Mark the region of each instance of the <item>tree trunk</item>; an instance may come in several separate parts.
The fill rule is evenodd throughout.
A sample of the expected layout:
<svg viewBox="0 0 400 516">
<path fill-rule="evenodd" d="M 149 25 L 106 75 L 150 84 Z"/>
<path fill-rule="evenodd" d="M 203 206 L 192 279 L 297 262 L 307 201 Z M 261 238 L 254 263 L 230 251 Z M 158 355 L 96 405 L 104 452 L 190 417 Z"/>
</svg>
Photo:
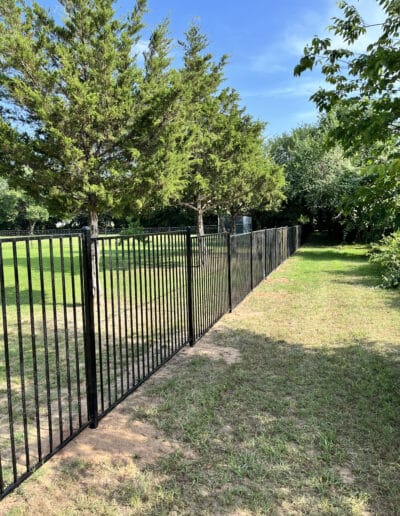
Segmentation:
<svg viewBox="0 0 400 516">
<path fill-rule="evenodd" d="M 97 238 L 98 236 L 98 229 L 99 231 L 98 224 L 98 214 L 96 210 L 91 209 L 89 213 L 89 225 L 91 233 L 92 238 Z"/>
<path fill-rule="evenodd" d="M 204 211 L 203 209 L 201 200 L 197 200 L 197 230 L 198 234 L 200 237 L 204 236 L 205 232 L 204 231 L 204 220 L 203 215 L 204 217 Z"/>
<path fill-rule="evenodd" d="M 204 265 L 207 257 L 207 251 L 204 227 L 204 220 L 203 218 L 204 212 L 201 200 L 198 199 L 197 202 L 197 228 L 198 238 L 199 258 L 200 264 Z"/>
<path fill-rule="evenodd" d="M 92 276 L 93 284 L 93 297 L 96 297 L 97 293 L 98 281 L 99 255 L 99 249 L 96 239 L 99 234 L 98 219 L 98 212 L 92 208 L 89 212 L 89 221 L 90 233 L 92 238 L 91 247 Z"/>
<path fill-rule="evenodd" d="M 218 223 L 219 228 L 219 232 L 224 233 L 228 233 L 225 221 L 225 217 L 221 215 L 219 217 L 218 215 L 219 225 Z"/>
<path fill-rule="evenodd" d="M 29 234 L 32 235 L 34 234 L 35 227 L 36 223 L 35 221 L 30 221 L 28 222 L 29 226 Z"/>
<path fill-rule="evenodd" d="M 235 235 L 236 233 L 236 219 L 237 215 L 236 213 L 231 211 L 230 214 L 231 221 L 230 222 L 230 230 L 231 234 Z"/>
</svg>

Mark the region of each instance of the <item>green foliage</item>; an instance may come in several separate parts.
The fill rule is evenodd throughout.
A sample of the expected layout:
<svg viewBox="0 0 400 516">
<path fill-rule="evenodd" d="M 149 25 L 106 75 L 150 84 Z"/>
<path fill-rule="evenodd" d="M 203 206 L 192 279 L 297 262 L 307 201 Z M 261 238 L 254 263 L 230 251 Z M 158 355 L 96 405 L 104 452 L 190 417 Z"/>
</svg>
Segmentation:
<svg viewBox="0 0 400 516">
<path fill-rule="evenodd" d="M 394 288 L 400 286 L 400 229 L 390 235 L 383 237 L 379 243 L 373 245 L 370 254 L 370 261 L 373 263 L 379 264 L 383 271 L 382 276 L 382 286 L 385 288 Z"/>
<path fill-rule="evenodd" d="M 365 240 L 380 238 L 384 234 L 399 227 L 399 191 L 400 169 L 399 165 L 400 109 L 399 87 L 400 73 L 400 5 L 398 0 L 378 0 L 385 17 L 382 23 L 373 23 L 380 26 L 380 34 L 376 41 L 368 45 L 362 53 L 353 52 L 351 45 L 370 30 L 371 25 L 363 20 L 355 7 L 345 2 L 339 4 L 343 14 L 342 18 L 334 18 L 330 31 L 343 40 L 343 48 L 332 48 L 332 40 L 315 37 L 304 50 L 304 55 L 295 69 L 295 75 L 301 75 L 305 70 L 320 66 L 327 82 L 333 87 L 329 90 L 321 88 L 311 98 L 321 111 L 328 111 L 330 119 L 329 138 L 331 142 L 340 141 L 345 150 L 361 157 L 362 173 L 352 179 L 353 187 L 344 199 L 344 209 L 347 219 L 347 230 L 355 232 Z"/>
<path fill-rule="evenodd" d="M 380 36 L 361 53 L 355 53 L 350 46 L 369 30 L 368 20 L 364 21 L 354 6 L 342 1 L 338 4 L 344 14 L 342 18 L 335 17 L 329 31 L 343 40 L 343 46 L 339 48 L 332 48 L 332 39 L 315 37 L 309 45 L 305 47 L 303 56 L 294 71 L 295 75 L 300 75 L 305 71 L 319 66 L 327 81 L 333 89 L 320 89 L 310 97 L 322 112 L 336 110 L 337 126 L 332 129 L 332 135 L 341 141 L 345 148 L 362 148 L 383 143 L 389 140 L 395 142 L 395 153 L 398 154 L 400 106 L 399 91 L 400 70 L 399 66 L 400 56 L 399 36 L 400 32 L 400 5 L 398 0 L 377 0 L 387 18 L 382 22 Z"/>
<path fill-rule="evenodd" d="M 0 227 L 7 229 L 14 227 L 25 227 L 27 224 L 32 232 L 37 222 L 46 222 L 49 218 L 49 212 L 43 205 L 35 203 L 34 199 L 21 190 L 10 188 L 6 180 L 0 177 Z"/>
<path fill-rule="evenodd" d="M 93 231 L 97 232 L 99 215 L 126 217 L 170 203 L 180 203 L 197 212 L 199 227 L 203 225 L 203 213 L 219 210 L 238 213 L 253 207 L 273 207 L 281 201 L 283 180 L 282 171 L 266 157 L 262 134 L 264 124 L 253 120 L 240 108 L 237 92 L 221 88 L 226 55 L 216 62 L 207 50 L 208 41 L 197 25 L 192 25 L 181 43 L 184 65 L 179 71 L 172 67 L 167 22 L 161 23 L 151 35 L 143 66 L 139 65 L 134 49 L 140 39 L 146 0 L 138 0 L 126 20 L 117 19 L 113 10 L 114 0 L 60 0 L 64 13 L 64 21 L 59 26 L 39 4 L 27 5 L 21 0 L 8 0 L 0 5 L 0 102 L 0 173 L 7 176 L 11 185 L 23 189 L 36 199 L 46 203 L 52 214 L 68 219 L 86 213 Z M 40 215 L 31 211 L 30 216 L 35 219 Z"/>
<path fill-rule="evenodd" d="M 120 231 L 120 235 L 122 236 L 129 235 L 143 235 L 144 233 L 144 229 L 139 220 L 133 220 L 129 222 L 128 226 Z"/>
<path fill-rule="evenodd" d="M 245 112 L 245 109 L 239 107 L 239 95 L 234 91 L 224 91 L 220 96 L 221 103 L 220 126 L 217 132 L 218 136 L 215 147 L 215 152 L 222 162 L 219 172 L 214 183 L 214 193 L 219 213 L 227 213 L 233 218 L 252 209 L 274 209 L 278 207 L 283 199 L 284 174 L 282 167 L 277 165 L 267 154 L 263 134 L 266 125 L 254 119 Z"/>
<path fill-rule="evenodd" d="M 143 212 L 140 217 L 140 221 L 144 227 L 181 227 L 194 225 L 195 221 L 194 214 L 195 212 L 182 206 L 174 206 L 172 205 L 161 208 L 161 209 L 156 206 Z M 210 219 L 210 216 L 205 216 L 205 224 L 216 224 L 215 216 Z"/>
<path fill-rule="evenodd" d="M 353 186 L 344 196 L 342 203 L 344 213 L 346 220 L 346 231 L 355 233 L 358 238 L 365 241 L 375 240 L 380 238 L 385 233 L 393 231 L 400 226 L 400 160 L 394 160 L 368 165 L 362 168 L 358 174 L 351 179 Z"/>
<path fill-rule="evenodd" d="M 203 213 L 228 213 L 232 216 L 247 212 L 251 208 L 275 208 L 283 198 L 282 191 L 284 180 L 282 169 L 274 164 L 266 155 L 263 135 L 265 124 L 254 120 L 239 105 L 240 99 L 236 91 L 228 88 L 220 90 L 226 58 L 224 55 L 217 63 L 213 62 L 211 54 L 205 52 L 208 43 L 206 38 L 200 32 L 198 27 L 193 25 L 186 35 L 186 41 L 181 44 L 184 50 L 184 66 L 181 71 L 182 81 L 185 85 L 182 119 L 187 135 L 185 147 L 188 157 L 188 168 L 185 176 L 186 186 L 182 196 L 182 204 L 197 212 L 198 233 L 203 233 Z"/>
<path fill-rule="evenodd" d="M 31 203 L 28 202 L 24 210 L 24 218 L 28 221 L 30 232 L 33 233 L 35 226 L 37 222 L 45 222 L 49 220 L 49 214 L 48 210 L 44 207 L 40 205 L 34 203 L 31 198 Z M 29 198 L 25 200 L 29 200 Z"/>
<path fill-rule="evenodd" d="M 218 91 L 223 79 L 223 71 L 226 61 L 226 56 L 222 56 L 218 62 L 214 62 L 211 54 L 206 52 L 208 44 L 207 38 L 201 33 L 198 25 L 192 25 L 185 35 L 185 40 L 179 43 L 183 50 L 183 67 L 180 71 L 182 84 L 184 85 L 180 115 L 182 125 L 185 129 L 184 151 L 187 157 L 187 168 L 184 176 L 185 186 L 182 196 L 182 204 L 197 212 L 199 232 L 203 233 L 203 213 L 215 208 L 215 185 L 222 162 L 215 149 L 220 127 L 220 104 L 218 96 Z"/>
<path fill-rule="evenodd" d="M 363 20 L 355 7 L 345 2 L 338 4 L 343 13 L 342 18 L 334 18 L 330 31 L 343 40 L 343 48 L 332 48 L 332 40 L 315 37 L 304 50 L 304 55 L 295 69 L 295 75 L 300 75 L 306 70 L 319 66 L 327 82 L 333 87 L 329 90 L 322 88 L 311 97 L 321 111 L 328 112 L 329 127 L 327 136 L 331 145 L 337 145 L 338 140 L 347 152 L 352 153 L 361 166 L 360 172 L 346 176 L 346 188 L 341 202 L 344 219 L 344 230 L 360 239 L 367 240 L 379 238 L 384 234 L 399 227 L 399 188 L 400 170 L 399 163 L 400 107 L 398 92 L 400 73 L 398 64 L 400 57 L 399 37 L 400 25 L 400 6 L 398 0 L 379 0 L 386 18 L 380 25 L 381 32 L 379 38 L 359 54 L 353 51 L 351 45 L 371 27 Z"/>
<path fill-rule="evenodd" d="M 161 202 L 170 197 L 178 186 L 175 177 L 179 160 L 173 159 L 174 139 L 170 133 L 176 126 L 172 123 L 177 87 L 168 71 L 166 24 L 157 28 L 152 36 L 144 70 L 139 67 L 134 49 L 140 38 L 145 1 L 138 0 L 126 20 L 116 19 L 112 0 L 81 0 L 61 1 L 64 11 L 64 22 L 59 26 L 39 4 L 27 5 L 21 0 L 8 0 L 0 4 L 0 90 L 2 105 L 2 132 L 6 137 L 2 143 L 2 169 L 6 169 L 13 184 L 20 186 L 38 198 L 45 198 L 54 213 L 71 215 L 83 211 L 89 214 L 94 228 L 97 224 L 98 213 L 121 209 L 128 202 L 133 207 L 139 207 L 155 197 Z"/>
<path fill-rule="evenodd" d="M 18 215 L 18 203 L 21 196 L 19 192 L 13 189 L 10 189 L 6 180 L 0 177 L 0 226 L 7 228 L 9 224 L 14 223 Z"/>
<path fill-rule="evenodd" d="M 295 222 L 302 220 L 314 221 L 320 226 L 329 227 L 333 225 L 333 221 L 343 220 L 342 197 L 353 191 L 353 178 L 356 172 L 350 160 L 345 157 L 342 148 L 338 145 L 329 149 L 326 145 L 326 129 L 323 122 L 318 126 L 301 126 L 288 133 L 269 141 L 268 150 L 274 161 L 285 168 L 286 181 L 285 194 L 287 199 L 283 209 L 290 221 Z"/>
</svg>

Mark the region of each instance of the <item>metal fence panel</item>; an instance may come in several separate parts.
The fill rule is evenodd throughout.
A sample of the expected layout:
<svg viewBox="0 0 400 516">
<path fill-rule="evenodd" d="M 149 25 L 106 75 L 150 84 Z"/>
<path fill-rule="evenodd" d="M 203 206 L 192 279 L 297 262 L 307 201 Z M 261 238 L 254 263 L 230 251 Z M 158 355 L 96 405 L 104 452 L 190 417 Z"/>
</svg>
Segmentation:
<svg viewBox="0 0 400 516">
<path fill-rule="evenodd" d="M 274 270 L 275 266 L 275 252 L 276 248 L 275 243 L 276 232 L 275 229 L 265 229 L 265 245 L 266 267 L 266 276 L 270 274 Z"/>
<path fill-rule="evenodd" d="M 98 272 L 96 284 L 95 312 L 96 316 L 97 368 L 99 407 L 100 413 L 104 414 L 140 384 L 188 342 L 186 252 L 186 241 L 184 233 L 164 233 L 147 235 L 116 237 L 101 237 L 96 240 L 96 252 Z"/>
<path fill-rule="evenodd" d="M 232 298 L 232 306 L 234 307 L 242 301 L 252 289 L 252 282 L 251 278 L 252 266 L 252 252 L 251 254 L 252 237 L 251 233 L 245 233 L 247 234 L 232 235 L 231 240 L 231 266 Z"/>
<path fill-rule="evenodd" d="M 195 340 L 201 337 L 228 309 L 228 262 L 227 239 L 225 234 L 211 234 L 203 236 L 195 236 L 192 238 L 193 258 L 193 300 L 194 334 Z"/>
<path fill-rule="evenodd" d="M 3 239 L 0 243 L 0 303 L 1 307 L 0 326 L 0 401 L 2 408 L 0 415 L 0 443 L 1 465 L 0 493 L 4 493 L 56 451 L 87 424 L 86 390 L 84 349 L 81 256 L 82 239 L 80 234 L 56 237 Z"/>
<path fill-rule="evenodd" d="M 265 239 L 265 230 L 261 230 L 252 232 L 252 244 L 251 248 L 252 254 L 252 286 L 253 288 L 259 284 L 265 277 L 265 265 L 266 259 L 265 252 L 266 254 Z"/>
</svg>

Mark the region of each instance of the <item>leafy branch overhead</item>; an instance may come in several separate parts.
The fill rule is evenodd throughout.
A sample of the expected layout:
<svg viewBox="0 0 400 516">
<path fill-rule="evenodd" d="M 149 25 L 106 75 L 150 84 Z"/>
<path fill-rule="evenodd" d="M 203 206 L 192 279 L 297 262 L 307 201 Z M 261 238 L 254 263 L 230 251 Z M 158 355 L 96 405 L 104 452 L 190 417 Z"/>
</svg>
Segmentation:
<svg viewBox="0 0 400 516">
<path fill-rule="evenodd" d="M 370 240 L 376 240 L 392 231 L 392 236 L 385 236 L 371 258 L 384 268 L 384 285 L 396 287 L 399 283 L 399 270 L 397 266 L 400 256 L 398 241 L 400 194 L 400 7 L 399 0 L 377 0 L 382 12 L 382 20 L 363 20 L 356 7 L 345 2 L 340 2 L 339 6 L 342 10 L 342 17 L 335 17 L 329 30 L 343 41 L 342 48 L 333 48 L 331 39 L 316 37 L 305 47 L 303 56 L 293 72 L 299 75 L 318 66 L 330 88 L 321 88 L 310 97 L 320 110 L 329 114 L 326 119 L 330 124 L 327 141 L 333 146 L 340 141 L 355 164 L 358 160 L 358 169 L 346 178 L 346 183 L 351 187 L 343 190 L 340 202 L 343 225 L 357 236 Z M 359 53 L 354 52 L 354 45 L 373 28 L 379 31 L 379 36 Z"/>
<path fill-rule="evenodd" d="M 359 148 L 363 146 L 391 140 L 398 144 L 400 133 L 400 100 L 399 96 L 400 80 L 400 5 L 398 0 L 378 0 L 385 18 L 380 23 L 370 22 L 362 18 L 355 7 L 345 2 L 338 3 L 344 16 L 334 18 L 329 30 L 342 39 L 344 44 L 341 48 L 333 48 L 331 39 L 316 37 L 305 47 L 303 56 L 294 71 L 295 75 L 299 75 L 318 66 L 332 88 L 321 88 L 310 97 L 321 111 L 335 111 L 338 123 L 334 136 L 340 139 L 345 147 Z M 362 53 L 356 53 L 351 46 L 370 30 L 372 26 L 379 26 L 380 34 L 376 41 L 368 45 Z"/>
</svg>

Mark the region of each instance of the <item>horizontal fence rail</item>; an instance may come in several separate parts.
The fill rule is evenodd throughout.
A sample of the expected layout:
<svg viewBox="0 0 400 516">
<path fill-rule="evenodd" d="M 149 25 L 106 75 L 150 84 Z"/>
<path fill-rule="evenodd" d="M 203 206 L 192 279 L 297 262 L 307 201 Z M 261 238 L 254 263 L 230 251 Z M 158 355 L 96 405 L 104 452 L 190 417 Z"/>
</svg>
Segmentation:
<svg viewBox="0 0 400 516">
<path fill-rule="evenodd" d="M 75 231 L 80 231 L 73 228 L 35 228 L 33 231 L 25 229 L 0 230 L 0 238 L 24 236 L 45 236 L 68 235 Z M 141 233 L 144 235 L 158 233 L 167 233 L 182 232 L 186 230 L 185 226 L 166 226 L 162 227 L 145 227 L 141 228 Z M 129 228 L 123 227 L 100 227 L 98 232 L 102 235 L 117 235 L 124 234 L 129 232 Z M 204 231 L 206 234 L 213 233 L 218 233 L 219 229 L 218 225 L 204 225 Z M 195 227 L 191 225 L 191 231 L 196 231 Z"/>
<path fill-rule="evenodd" d="M 212 233 L 201 236 L 192 233 L 191 229 L 138 235 L 102 235 L 92 239 L 88 230 L 56 235 L 3 237 L 0 241 L 0 434 L 0 499 L 16 487 L 45 461 L 88 426 L 95 428 L 99 419 L 134 390 L 184 346 L 192 345 L 208 331 L 220 317 L 235 307 L 272 271 L 301 245 L 305 233 L 300 226 L 260 230 L 242 234 Z"/>
</svg>

